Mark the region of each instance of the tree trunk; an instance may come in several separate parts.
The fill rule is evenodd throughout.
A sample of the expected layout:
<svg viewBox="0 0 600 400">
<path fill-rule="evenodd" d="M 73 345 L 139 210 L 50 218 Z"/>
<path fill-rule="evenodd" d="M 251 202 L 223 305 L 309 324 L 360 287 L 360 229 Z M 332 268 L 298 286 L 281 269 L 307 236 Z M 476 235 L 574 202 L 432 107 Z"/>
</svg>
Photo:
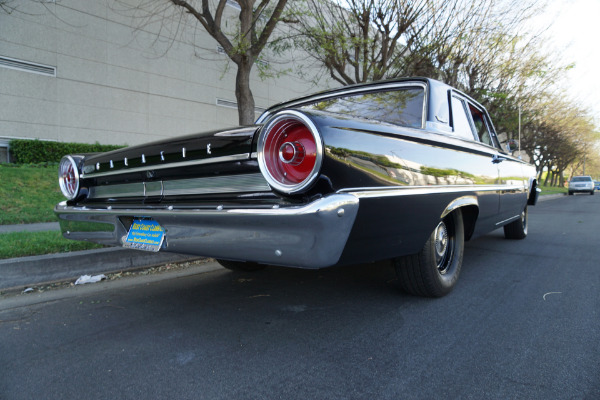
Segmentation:
<svg viewBox="0 0 600 400">
<path fill-rule="evenodd" d="M 238 117 L 240 125 L 252 125 L 255 121 L 255 102 L 250 87 L 250 75 L 252 64 L 244 56 L 243 61 L 238 64 L 237 63 L 236 86 L 235 93 L 238 106 Z"/>
<path fill-rule="evenodd" d="M 560 173 L 559 181 L 559 185 L 560 187 L 564 187 L 565 182 L 564 173 L 564 169 L 561 168 Z"/>
</svg>

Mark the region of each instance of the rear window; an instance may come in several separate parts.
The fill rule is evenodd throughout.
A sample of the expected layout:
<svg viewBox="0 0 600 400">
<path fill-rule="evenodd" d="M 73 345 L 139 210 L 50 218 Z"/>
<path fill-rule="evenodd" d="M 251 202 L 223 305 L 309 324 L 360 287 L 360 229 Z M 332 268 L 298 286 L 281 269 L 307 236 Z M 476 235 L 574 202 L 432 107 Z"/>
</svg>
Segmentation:
<svg viewBox="0 0 600 400">
<path fill-rule="evenodd" d="M 592 181 L 592 178 L 588 176 L 577 176 L 572 178 L 571 182 L 588 182 Z"/>
<path fill-rule="evenodd" d="M 333 98 L 302 106 L 301 109 L 306 110 L 314 110 L 323 111 L 335 114 L 345 115 L 384 122 L 397 125 L 416 128 L 422 127 L 425 94 L 423 87 L 409 87 L 391 91 L 366 93 L 352 95 L 344 97 Z"/>
</svg>

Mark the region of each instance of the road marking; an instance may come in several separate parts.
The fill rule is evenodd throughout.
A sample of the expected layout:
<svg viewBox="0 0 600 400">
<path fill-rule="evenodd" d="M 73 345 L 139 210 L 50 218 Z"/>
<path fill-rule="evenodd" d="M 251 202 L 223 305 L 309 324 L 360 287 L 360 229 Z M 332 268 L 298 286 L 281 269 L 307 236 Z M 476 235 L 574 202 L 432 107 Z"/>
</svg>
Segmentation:
<svg viewBox="0 0 600 400">
<path fill-rule="evenodd" d="M 543 299 L 544 301 L 546 300 L 546 296 L 552 294 L 562 294 L 562 292 L 549 292 L 543 295 Z"/>
</svg>

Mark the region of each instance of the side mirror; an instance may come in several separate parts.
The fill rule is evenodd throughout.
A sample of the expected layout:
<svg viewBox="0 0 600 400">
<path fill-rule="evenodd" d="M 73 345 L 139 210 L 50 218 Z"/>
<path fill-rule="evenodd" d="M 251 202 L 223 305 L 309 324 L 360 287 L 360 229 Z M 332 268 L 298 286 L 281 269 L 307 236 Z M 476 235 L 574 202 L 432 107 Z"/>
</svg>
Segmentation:
<svg viewBox="0 0 600 400">
<path fill-rule="evenodd" d="M 506 145 L 507 152 L 508 151 L 511 155 L 512 154 L 516 151 L 520 150 L 519 147 L 518 141 L 514 139 L 509 139 Z"/>
</svg>

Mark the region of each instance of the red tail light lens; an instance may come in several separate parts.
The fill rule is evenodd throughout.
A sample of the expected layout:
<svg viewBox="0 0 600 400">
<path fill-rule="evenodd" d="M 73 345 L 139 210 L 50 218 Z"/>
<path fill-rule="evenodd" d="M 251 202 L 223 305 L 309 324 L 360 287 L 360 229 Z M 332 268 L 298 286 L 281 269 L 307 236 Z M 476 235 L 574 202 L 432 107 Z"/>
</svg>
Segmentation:
<svg viewBox="0 0 600 400">
<path fill-rule="evenodd" d="M 261 171 L 271 186 L 276 189 L 286 193 L 296 193 L 305 189 L 314 182 L 320 170 L 323 155 L 321 138 L 316 128 L 310 119 L 301 113 L 293 111 L 287 111 L 277 115 L 265 126 L 258 139 L 258 158 Z"/>
<path fill-rule="evenodd" d="M 79 189 L 79 172 L 75 160 L 70 156 L 64 156 L 59 165 L 59 171 L 58 175 L 59 181 L 59 185 L 64 196 L 69 199 L 73 199 L 77 196 Z"/>
</svg>

